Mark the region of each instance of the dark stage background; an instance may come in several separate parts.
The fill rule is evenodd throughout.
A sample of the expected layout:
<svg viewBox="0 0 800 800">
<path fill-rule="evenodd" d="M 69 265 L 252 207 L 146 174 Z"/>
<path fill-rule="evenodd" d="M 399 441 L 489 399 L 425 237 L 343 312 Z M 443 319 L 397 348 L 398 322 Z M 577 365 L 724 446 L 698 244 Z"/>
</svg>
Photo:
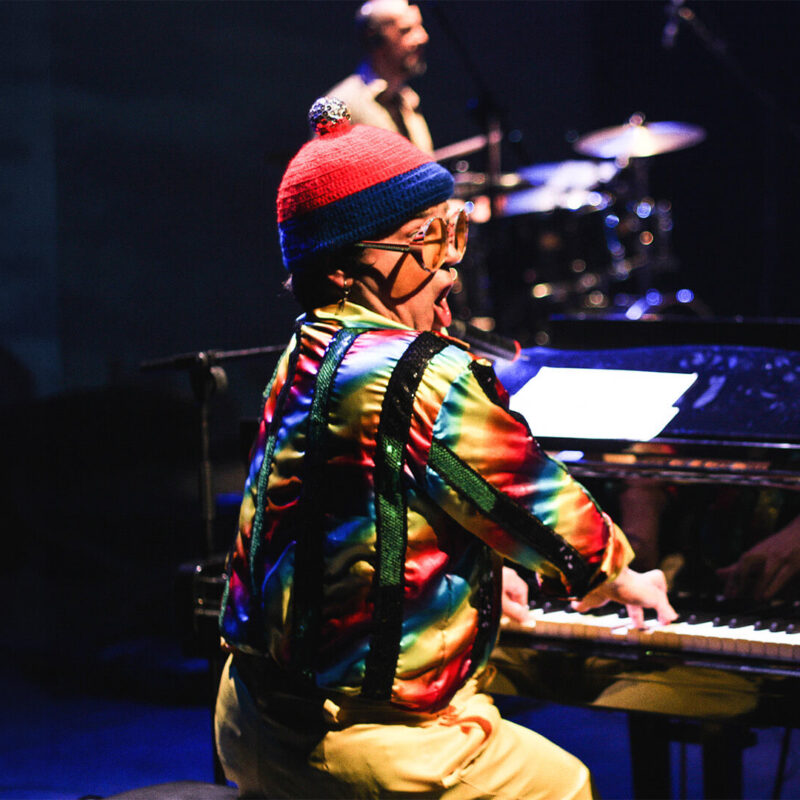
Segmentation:
<svg viewBox="0 0 800 800">
<path fill-rule="evenodd" d="M 298 310 L 284 291 L 274 218 L 274 195 L 284 165 L 306 137 L 305 112 L 314 98 L 349 72 L 358 58 L 351 22 L 356 2 L 136 2 L 0 3 L 0 172 L 2 294 L 0 351 L 3 454 L 8 475 L 1 492 L 6 548 L 0 571 L 3 593 L 15 606 L 2 643 L 52 666 L 113 659 L 119 641 L 174 633 L 177 622 L 169 604 L 177 564 L 204 553 L 197 507 L 197 408 L 184 370 L 141 374 L 141 361 L 211 348 L 230 349 L 282 343 Z M 652 195 L 671 201 L 680 280 L 719 316 L 797 317 L 795 254 L 798 206 L 798 4 L 793 2 L 690 2 L 709 31 L 726 46 L 724 58 L 683 27 L 672 49 L 662 48 L 663 2 L 476 2 L 421 3 L 431 40 L 428 73 L 416 82 L 437 147 L 480 133 L 472 102 L 487 90 L 506 114 L 506 130 L 520 132 L 519 144 L 504 146 L 503 169 L 577 158 L 569 143 L 577 135 L 624 123 L 631 114 L 701 125 L 708 138 L 695 147 L 649 159 Z M 241 486 L 237 420 L 255 413 L 274 358 L 269 356 L 226 364 L 231 388 L 213 399 L 212 430 L 216 489 L 234 492 Z M 232 532 L 230 514 L 221 514 L 218 546 L 222 548 Z M 489 275 L 503 275 L 503 263 L 491 263 Z"/>
</svg>

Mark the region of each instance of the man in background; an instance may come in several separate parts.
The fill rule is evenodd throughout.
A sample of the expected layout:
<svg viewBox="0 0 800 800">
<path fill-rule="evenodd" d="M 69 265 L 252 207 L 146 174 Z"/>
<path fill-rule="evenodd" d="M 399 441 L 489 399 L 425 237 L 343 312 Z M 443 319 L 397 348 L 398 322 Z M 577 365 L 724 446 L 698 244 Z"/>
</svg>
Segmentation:
<svg viewBox="0 0 800 800">
<path fill-rule="evenodd" d="M 408 4 L 407 0 L 369 0 L 360 7 L 356 15 L 356 24 L 360 42 L 366 54 L 355 73 L 327 91 L 327 95 L 339 98 L 348 106 L 353 123 L 365 124 L 397 132 L 406 137 L 421 150 L 430 153 L 434 149 L 427 124 L 419 109 L 420 97 L 407 85 L 408 81 L 423 74 L 426 68 L 424 53 L 428 38 L 419 8 Z"/>
</svg>

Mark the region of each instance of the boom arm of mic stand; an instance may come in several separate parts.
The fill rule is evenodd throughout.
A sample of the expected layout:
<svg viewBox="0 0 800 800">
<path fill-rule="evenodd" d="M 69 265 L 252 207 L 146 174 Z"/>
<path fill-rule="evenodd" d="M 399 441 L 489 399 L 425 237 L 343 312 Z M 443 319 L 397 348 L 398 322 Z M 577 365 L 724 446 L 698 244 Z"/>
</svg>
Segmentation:
<svg viewBox="0 0 800 800">
<path fill-rule="evenodd" d="M 228 351 L 210 350 L 179 354 L 158 359 L 141 362 L 139 366 L 141 371 L 153 371 L 167 369 L 190 369 L 204 363 L 215 365 L 228 360 L 246 358 L 280 352 L 285 349 L 285 345 L 274 345 L 268 346 Z"/>
</svg>

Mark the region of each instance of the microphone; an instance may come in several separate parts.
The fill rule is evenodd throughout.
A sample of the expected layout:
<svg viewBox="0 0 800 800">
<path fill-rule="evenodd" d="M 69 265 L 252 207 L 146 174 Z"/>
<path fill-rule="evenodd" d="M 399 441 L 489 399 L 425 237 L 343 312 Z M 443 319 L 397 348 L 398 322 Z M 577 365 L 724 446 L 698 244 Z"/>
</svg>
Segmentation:
<svg viewBox="0 0 800 800">
<path fill-rule="evenodd" d="M 514 362 L 520 356 L 521 346 L 518 341 L 484 331 L 468 323 L 454 319 L 447 329 L 449 334 L 465 342 L 471 346 L 472 351 L 478 355 L 493 359 L 498 358 Z"/>
<path fill-rule="evenodd" d="M 672 49 L 675 43 L 679 29 L 680 19 L 680 8 L 685 0 L 670 0 L 666 8 L 667 19 L 662 34 L 662 47 L 667 50 Z"/>
</svg>

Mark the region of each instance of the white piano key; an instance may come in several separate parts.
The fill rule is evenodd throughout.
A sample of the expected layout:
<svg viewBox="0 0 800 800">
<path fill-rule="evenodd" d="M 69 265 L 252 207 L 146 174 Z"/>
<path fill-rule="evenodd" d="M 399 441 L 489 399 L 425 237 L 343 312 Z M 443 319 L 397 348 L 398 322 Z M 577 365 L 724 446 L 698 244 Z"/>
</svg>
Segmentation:
<svg viewBox="0 0 800 800">
<path fill-rule="evenodd" d="M 627 627 L 627 620 L 619 617 L 618 613 L 611 613 L 602 615 L 585 615 L 587 619 L 587 629 L 591 631 L 594 638 L 603 641 L 611 641 L 618 640 L 625 635 Z"/>
</svg>

